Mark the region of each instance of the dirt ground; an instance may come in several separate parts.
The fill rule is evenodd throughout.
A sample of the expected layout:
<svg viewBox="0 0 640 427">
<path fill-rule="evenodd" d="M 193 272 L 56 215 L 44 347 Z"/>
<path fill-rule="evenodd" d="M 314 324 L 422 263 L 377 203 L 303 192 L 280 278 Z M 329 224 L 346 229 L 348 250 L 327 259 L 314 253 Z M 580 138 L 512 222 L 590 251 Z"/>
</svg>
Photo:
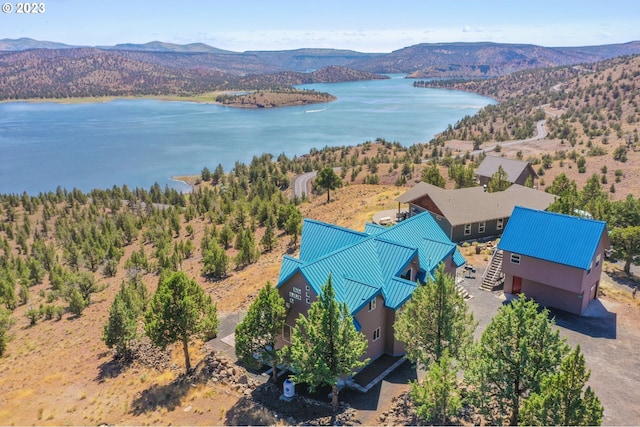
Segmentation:
<svg viewBox="0 0 640 427">
<path fill-rule="evenodd" d="M 61 320 L 42 320 L 31 328 L 25 314 L 30 305 L 18 307 L 15 313 L 17 322 L 11 331 L 14 335 L 7 353 L 0 361 L 0 425 L 90 425 L 103 424 L 126 425 L 234 425 L 246 423 L 291 424 L 287 419 L 276 419 L 274 413 L 264 408 L 264 404 L 226 384 L 199 381 L 184 376 L 184 360 L 180 349 L 170 352 L 169 369 L 159 371 L 151 365 L 139 364 L 122 367 L 114 364 L 112 355 L 100 339 L 109 308 L 118 287 L 111 286 L 94 296 L 92 303 L 78 319 L 66 313 Z M 609 325 L 603 333 L 584 331 L 579 325 L 572 328 L 562 324 L 573 320 L 557 315 L 558 323 L 571 344 L 580 343 L 592 372 L 591 383 L 605 405 L 605 425 L 640 425 L 640 414 L 632 402 L 640 401 L 635 351 L 639 343 L 640 310 L 636 300 L 631 299 L 629 283 L 616 272 L 615 279 L 604 281 L 602 300 L 607 312 L 606 322 L 597 319 L 590 321 L 595 332 L 601 322 Z M 332 193 L 332 202 L 327 204 L 322 196 L 300 206 L 304 216 L 361 230 L 378 210 L 398 208 L 394 198 L 406 190 L 393 186 L 350 185 Z M 279 247 L 272 253 L 263 255 L 257 263 L 243 270 L 233 272 L 222 282 L 202 282 L 217 303 L 220 313 L 238 313 L 244 311 L 267 280 L 276 283 L 282 252 L 296 253 L 288 247 L 289 238 L 282 236 Z M 374 425 L 383 423 L 379 418 L 394 407 L 393 400 L 408 389 L 407 379 L 420 375 L 408 365 L 403 367 L 365 395 L 345 391 L 341 399 L 351 407 L 343 416 L 346 424 Z M 497 295 L 482 291 L 469 301 L 481 323 L 486 324 L 501 302 Z M 199 366 L 211 349 L 194 340 L 190 347 L 193 366 Z M 191 277 L 200 277 L 198 259 L 184 263 L 183 267 Z M 469 255 L 468 261 L 480 268 L 487 260 L 485 255 Z M 305 423 L 323 423 L 331 421 L 324 414 L 317 419 L 303 418 Z M 158 279 L 151 274 L 146 280 L 152 290 Z M 119 283 L 125 277 L 121 271 L 113 283 Z M 306 406 L 299 405 L 300 412 L 309 413 Z M 221 330 L 217 342 L 228 334 Z M 38 295 L 41 289 L 35 286 L 33 293 Z"/>
</svg>

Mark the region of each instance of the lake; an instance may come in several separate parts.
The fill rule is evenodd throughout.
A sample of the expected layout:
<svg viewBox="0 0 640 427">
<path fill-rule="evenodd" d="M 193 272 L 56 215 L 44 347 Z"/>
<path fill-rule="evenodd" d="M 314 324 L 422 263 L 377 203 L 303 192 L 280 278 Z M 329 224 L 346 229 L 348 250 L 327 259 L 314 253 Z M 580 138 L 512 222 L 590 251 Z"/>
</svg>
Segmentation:
<svg viewBox="0 0 640 427">
<path fill-rule="evenodd" d="M 58 185 L 68 189 L 78 188 L 84 191 L 126 184 L 131 188 L 139 187 L 148 188 L 156 182 L 180 189 L 184 188 L 181 184 L 171 180 L 172 176 L 198 174 L 205 166 L 213 170 L 220 162 L 228 172 L 237 160 L 248 163 L 254 155 L 284 153 L 291 157 L 308 153 L 310 149 L 328 146 L 355 145 L 381 138 L 407 146 L 419 142 L 428 142 L 435 135 L 466 115 L 472 115 L 494 100 L 476 94 L 446 90 L 414 88 L 410 80 L 394 74 L 390 80 L 306 85 L 300 87 L 331 93 L 338 97 L 337 101 L 307 106 L 248 110 L 201 103 L 148 100 L 118 100 L 101 103 L 68 104 L 19 102 L 0 103 L 0 193 L 37 193 L 55 190 Z"/>
</svg>

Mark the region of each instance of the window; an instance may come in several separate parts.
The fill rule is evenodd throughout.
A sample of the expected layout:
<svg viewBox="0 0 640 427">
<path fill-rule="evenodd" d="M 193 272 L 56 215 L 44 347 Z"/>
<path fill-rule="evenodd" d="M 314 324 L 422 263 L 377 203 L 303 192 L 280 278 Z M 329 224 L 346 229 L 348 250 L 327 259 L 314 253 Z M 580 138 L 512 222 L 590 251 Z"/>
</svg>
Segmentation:
<svg viewBox="0 0 640 427">
<path fill-rule="evenodd" d="M 373 331 L 373 341 L 375 341 L 379 339 L 380 337 L 380 326 Z"/>
<path fill-rule="evenodd" d="M 497 230 L 499 230 L 503 229 L 504 222 L 504 218 L 499 218 L 498 220 L 497 218 L 497 222 L 496 226 Z"/>
<path fill-rule="evenodd" d="M 471 224 L 465 224 L 464 229 L 464 235 L 470 235 L 471 233 Z"/>
<path fill-rule="evenodd" d="M 307 297 L 306 300 L 306 304 L 310 304 L 309 305 L 311 304 L 310 298 Z"/>
<path fill-rule="evenodd" d="M 402 273 L 400 277 L 406 280 L 411 280 L 412 274 L 412 269 L 410 268 L 403 273 Z"/>
<path fill-rule="evenodd" d="M 377 301 L 377 297 L 369 301 L 369 311 L 372 311 L 376 309 Z"/>
<path fill-rule="evenodd" d="M 593 262 L 590 262 L 589 266 L 587 270 L 587 273 L 585 274 L 589 275 L 591 272 L 593 264 Z"/>
<path fill-rule="evenodd" d="M 283 327 L 283 340 L 286 342 L 291 343 L 292 331 L 292 327 L 289 325 L 285 324 Z"/>
<path fill-rule="evenodd" d="M 596 262 L 595 265 L 597 268 L 600 264 L 601 260 L 601 254 L 598 254 L 596 258 Z"/>
<path fill-rule="evenodd" d="M 511 263 L 520 265 L 520 259 L 521 261 L 520 255 L 516 254 L 511 254 L 510 259 Z"/>
<path fill-rule="evenodd" d="M 478 224 L 478 232 L 480 233 L 484 233 L 485 231 L 485 222 L 483 221 Z"/>
</svg>

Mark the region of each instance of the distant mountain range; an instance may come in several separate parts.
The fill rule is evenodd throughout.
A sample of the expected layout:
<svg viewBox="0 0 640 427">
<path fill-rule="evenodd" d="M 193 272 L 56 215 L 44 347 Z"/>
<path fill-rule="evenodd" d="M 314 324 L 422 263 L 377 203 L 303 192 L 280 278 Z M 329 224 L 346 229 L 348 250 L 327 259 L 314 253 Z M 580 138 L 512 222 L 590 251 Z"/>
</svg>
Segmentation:
<svg viewBox="0 0 640 427">
<path fill-rule="evenodd" d="M 56 96 L 82 96 L 87 93 L 142 94 L 157 93 L 180 94 L 232 88 L 248 89 L 240 80 L 257 84 L 256 89 L 270 87 L 279 82 L 293 82 L 310 80 L 302 75 L 282 75 L 289 72 L 306 73 L 332 66 L 337 66 L 368 73 L 404 73 L 413 78 L 446 77 L 495 77 L 526 69 L 589 63 L 626 55 L 640 54 L 640 41 L 619 44 L 579 47 L 545 47 L 525 44 L 475 43 L 442 43 L 414 45 L 388 53 L 363 53 L 349 50 L 327 49 L 302 49 L 278 51 L 256 51 L 236 52 L 219 49 L 202 43 L 180 45 L 155 41 L 144 44 L 123 44 L 93 47 L 68 45 L 60 43 L 21 38 L 0 40 L 0 88 L 6 87 L 0 98 Z M 366 78 L 365 74 L 340 71 L 330 74 L 341 79 Z"/>
</svg>

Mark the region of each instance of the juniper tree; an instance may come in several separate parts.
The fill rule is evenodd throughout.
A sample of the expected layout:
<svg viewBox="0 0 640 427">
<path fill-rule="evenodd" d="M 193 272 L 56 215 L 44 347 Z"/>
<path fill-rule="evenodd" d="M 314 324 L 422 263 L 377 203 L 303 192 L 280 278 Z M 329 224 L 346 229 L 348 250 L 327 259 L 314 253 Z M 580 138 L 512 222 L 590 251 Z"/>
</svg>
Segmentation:
<svg viewBox="0 0 640 427">
<path fill-rule="evenodd" d="M 500 164 L 497 171 L 493 174 L 488 182 L 487 187 L 487 192 L 498 192 L 506 190 L 512 184 L 508 181 L 508 177 L 506 172 Z"/>
<path fill-rule="evenodd" d="M 600 425 L 602 421 L 603 408 L 598 398 L 590 387 L 584 388 L 590 376 L 590 372 L 586 367 L 584 357 L 579 346 L 563 359 L 559 371 L 550 375 L 543 379 L 538 393 L 533 393 L 522 403 L 521 422 L 525 425 L 538 425 L 585 426 Z"/>
<path fill-rule="evenodd" d="M 204 337 L 217 331 L 217 313 L 210 296 L 206 294 L 200 285 L 181 271 L 177 271 L 170 274 L 161 274 L 157 289 L 144 316 L 146 333 L 154 344 L 162 348 L 179 341 L 182 345 L 185 359 L 186 372 L 190 372 L 191 367 L 188 345 L 191 337 L 196 336 Z"/>
<path fill-rule="evenodd" d="M 128 283 L 123 282 L 118 293 L 115 297 L 109 311 L 109 318 L 104 326 L 102 339 L 109 348 L 115 348 L 117 356 L 123 356 L 127 354 L 129 350 L 130 343 L 138 337 L 138 317 L 142 315 L 146 309 L 148 299 L 147 288 L 140 280 L 134 278 Z"/>
<path fill-rule="evenodd" d="M 325 189 L 327 192 L 327 203 L 331 202 L 330 201 L 330 191 L 342 187 L 342 181 L 340 177 L 336 174 L 332 168 L 328 166 L 319 171 L 316 178 L 316 185 L 321 188 Z"/>
<path fill-rule="evenodd" d="M 557 369 L 563 356 L 567 353 L 568 347 L 553 327 L 554 322 L 548 318 L 549 314 L 546 309 L 539 311 L 538 304 L 522 295 L 509 304 L 500 308 L 483 333 L 479 343 L 475 344 L 465 372 L 465 378 L 470 387 L 469 400 L 486 418 L 489 423 L 516 425 L 520 419 L 520 410 L 524 399 L 531 393 L 538 393 L 544 377 Z"/>
<path fill-rule="evenodd" d="M 12 337 L 9 333 L 9 329 L 14 325 L 15 321 L 11 316 L 11 312 L 3 307 L 0 307 L 0 357 L 4 354 L 7 348 L 8 343 Z"/>
<path fill-rule="evenodd" d="M 444 178 L 441 174 L 435 162 L 431 162 L 431 164 L 424 169 L 422 176 L 422 181 L 443 188 L 445 187 L 446 182 Z"/>
<path fill-rule="evenodd" d="M 428 420 L 432 420 L 439 416 L 438 424 L 445 425 L 447 417 L 454 415 L 459 411 L 462 406 L 462 402 L 458 388 L 457 369 L 452 358 L 449 355 L 448 349 L 445 349 L 441 357 L 435 362 L 429 368 L 422 383 L 415 381 L 411 383 L 411 398 L 414 402 L 416 406 L 418 415 Z"/>
<path fill-rule="evenodd" d="M 246 365 L 250 367 L 257 367 L 263 362 L 271 365 L 273 370 L 273 381 L 277 381 L 277 364 L 279 360 L 279 353 L 276 349 L 276 340 L 281 332 L 286 315 L 285 301 L 279 294 L 277 289 L 267 282 L 251 305 L 247 314 L 241 323 L 236 326 L 235 333 L 235 351 L 237 356 Z M 259 361 L 255 360 L 257 354 Z"/>
<path fill-rule="evenodd" d="M 463 297 L 457 292 L 454 279 L 450 274 L 446 273 L 444 264 L 440 264 L 435 271 L 433 280 L 429 280 L 425 285 L 418 286 L 411 299 L 405 305 L 394 326 L 396 338 L 406 344 L 406 353 L 409 360 L 425 369 L 433 362 L 439 360 L 446 349 L 450 356 L 456 359 L 461 358 L 467 347 L 471 345 L 476 324 Z"/>
<path fill-rule="evenodd" d="M 300 315 L 293 330 L 292 343 L 288 350 L 288 354 L 291 361 L 292 371 L 296 373 L 293 377 L 295 382 L 308 384 L 311 390 L 322 385 L 329 385 L 332 389 L 332 405 L 335 413 L 338 408 L 338 381 L 366 364 L 369 360 L 362 360 L 367 348 L 367 341 L 363 334 L 357 331 L 346 304 L 336 302 L 331 276 L 329 276 L 327 283 L 323 286 L 318 299 L 311 304 L 306 315 Z"/>
</svg>

